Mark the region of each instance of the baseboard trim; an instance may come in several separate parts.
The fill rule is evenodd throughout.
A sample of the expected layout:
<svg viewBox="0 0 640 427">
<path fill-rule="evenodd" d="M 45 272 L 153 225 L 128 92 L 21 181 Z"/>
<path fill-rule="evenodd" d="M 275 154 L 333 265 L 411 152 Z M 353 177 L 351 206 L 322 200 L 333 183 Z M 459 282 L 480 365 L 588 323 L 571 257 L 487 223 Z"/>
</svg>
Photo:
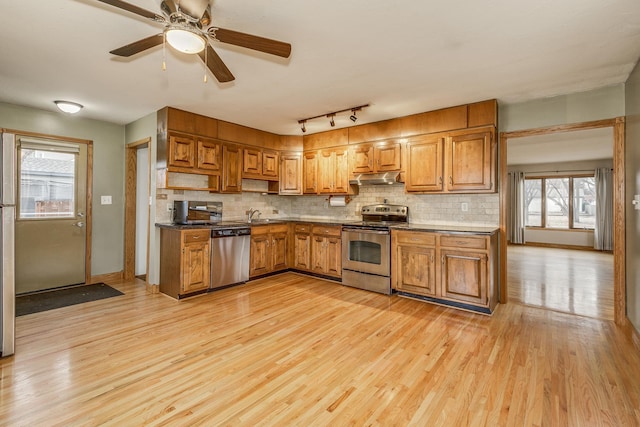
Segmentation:
<svg viewBox="0 0 640 427">
<path fill-rule="evenodd" d="M 91 276 L 91 280 L 90 284 L 101 283 L 112 284 L 122 282 L 123 278 L 123 271 L 118 271 L 120 272 L 116 272 L 99 275 Z"/>
<path fill-rule="evenodd" d="M 560 244 L 547 243 L 537 242 L 527 242 L 524 244 L 518 244 L 508 243 L 508 247 L 509 246 L 542 247 L 547 248 L 564 249 L 579 250 L 599 252 L 612 253 L 614 252 L 610 251 L 599 251 L 589 246 L 570 245 Z"/>
</svg>

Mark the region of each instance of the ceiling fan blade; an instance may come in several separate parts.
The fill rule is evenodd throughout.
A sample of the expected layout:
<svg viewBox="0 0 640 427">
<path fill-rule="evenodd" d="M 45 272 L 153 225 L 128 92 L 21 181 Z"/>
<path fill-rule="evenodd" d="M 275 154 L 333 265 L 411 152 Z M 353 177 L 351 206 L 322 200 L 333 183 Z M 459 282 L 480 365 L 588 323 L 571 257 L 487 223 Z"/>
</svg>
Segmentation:
<svg viewBox="0 0 640 427">
<path fill-rule="evenodd" d="M 231 30 L 220 28 L 212 27 L 208 30 L 210 36 L 214 39 L 221 42 L 243 47 L 286 58 L 290 57 L 291 48 L 291 44 L 257 36 Z"/>
<path fill-rule="evenodd" d="M 97 0 L 99 1 L 113 6 L 155 21 L 164 21 L 164 18 L 150 11 L 120 0 Z"/>
<path fill-rule="evenodd" d="M 206 56 L 206 64 L 209 69 L 220 83 L 229 82 L 236 79 L 218 55 L 211 46 L 207 45 Z M 205 62 L 205 51 L 198 53 L 198 54 L 202 61 Z"/>
<path fill-rule="evenodd" d="M 163 34 L 161 33 L 137 41 L 113 50 L 109 53 L 119 56 L 125 57 L 129 57 L 133 55 L 148 49 L 154 47 L 163 43 Z"/>
<path fill-rule="evenodd" d="M 209 5 L 209 0 L 180 0 L 175 2 L 181 11 L 198 20 L 203 16 Z"/>
</svg>

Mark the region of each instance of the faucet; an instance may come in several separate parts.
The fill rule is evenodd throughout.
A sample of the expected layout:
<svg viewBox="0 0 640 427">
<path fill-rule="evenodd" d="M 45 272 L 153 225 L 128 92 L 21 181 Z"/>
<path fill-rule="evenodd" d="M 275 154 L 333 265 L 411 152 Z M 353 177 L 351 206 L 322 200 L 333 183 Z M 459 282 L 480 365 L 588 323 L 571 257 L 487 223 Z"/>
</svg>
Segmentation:
<svg viewBox="0 0 640 427">
<path fill-rule="evenodd" d="M 254 215 L 257 214 L 259 219 L 261 213 L 260 211 L 256 209 L 250 208 L 248 212 L 247 213 L 248 218 L 247 222 L 250 223 L 251 223 Z"/>
</svg>

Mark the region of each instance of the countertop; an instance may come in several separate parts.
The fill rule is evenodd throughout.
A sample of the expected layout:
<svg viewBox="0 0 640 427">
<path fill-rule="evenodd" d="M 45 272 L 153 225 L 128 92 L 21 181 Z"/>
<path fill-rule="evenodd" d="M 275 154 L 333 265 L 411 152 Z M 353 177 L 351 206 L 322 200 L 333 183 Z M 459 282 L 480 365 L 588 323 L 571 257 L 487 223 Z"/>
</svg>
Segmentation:
<svg viewBox="0 0 640 427">
<path fill-rule="evenodd" d="M 235 225 L 239 226 L 244 225 L 255 226 L 286 223 L 291 222 L 299 223 L 318 224 L 332 226 L 340 226 L 358 221 L 342 221 L 334 219 L 321 219 L 279 218 L 277 219 L 261 220 L 253 221 L 249 223 L 239 220 L 226 220 L 219 224 L 197 225 L 184 225 L 168 223 L 155 223 L 156 227 L 162 228 L 179 230 L 202 229 L 215 229 L 228 228 Z M 494 226 L 470 226 L 455 224 L 455 225 L 407 223 L 408 224 L 394 225 L 390 229 L 432 232 L 463 233 L 492 235 L 500 229 Z"/>
</svg>

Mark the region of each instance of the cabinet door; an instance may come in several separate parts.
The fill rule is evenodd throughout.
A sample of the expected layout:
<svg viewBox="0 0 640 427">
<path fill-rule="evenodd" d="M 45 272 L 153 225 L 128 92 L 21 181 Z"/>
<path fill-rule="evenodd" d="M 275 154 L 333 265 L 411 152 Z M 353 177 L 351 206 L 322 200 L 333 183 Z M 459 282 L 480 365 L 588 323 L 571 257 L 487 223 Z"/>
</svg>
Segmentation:
<svg viewBox="0 0 640 427">
<path fill-rule="evenodd" d="M 442 138 L 434 138 L 436 139 L 424 140 L 415 143 L 411 142 L 407 145 L 408 155 L 408 162 L 405 187 L 407 191 L 443 191 L 443 142 Z"/>
<path fill-rule="evenodd" d="M 302 181 L 303 183 L 302 166 L 302 158 L 300 154 L 283 154 L 281 157 L 281 168 L 279 180 L 279 194 L 294 195 L 299 195 L 303 194 Z"/>
<path fill-rule="evenodd" d="M 221 169 L 221 156 L 220 143 L 214 141 L 202 139 L 198 139 L 197 144 L 197 168 L 209 172 L 219 172 Z"/>
<path fill-rule="evenodd" d="M 243 176 L 250 178 L 261 178 L 262 174 L 263 163 L 262 162 L 263 158 L 261 150 L 248 148 L 243 148 Z"/>
<path fill-rule="evenodd" d="M 428 247 L 403 244 L 398 244 L 396 248 L 396 275 L 395 286 L 397 290 L 430 296 L 436 296 L 435 269 L 435 247 Z"/>
<path fill-rule="evenodd" d="M 311 270 L 311 235 L 304 233 L 298 233 L 294 235 L 294 263 L 293 267 L 297 269 L 304 270 Z"/>
<path fill-rule="evenodd" d="M 318 192 L 321 194 L 333 193 L 335 172 L 333 167 L 334 163 L 334 153 L 327 150 L 321 150 L 318 155 Z"/>
<path fill-rule="evenodd" d="M 308 152 L 304 153 L 303 158 L 303 194 L 318 194 L 318 157 L 317 152 Z"/>
<path fill-rule="evenodd" d="M 398 171 L 401 170 L 401 147 L 399 143 L 391 143 L 383 145 L 376 146 L 374 151 L 375 169 L 378 172 Z"/>
<path fill-rule="evenodd" d="M 267 273 L 271 271 L 270 260 L 271 262 L 271 242 L 270 244 L 271 236 L 268 234 L 251 235 L 250 248 L 250 276 L 252 277 Z"/>
<path fill-rule="evenodd" d="M 168 166 L 172 167 L 193 168 L 195 165 L 195 155 L 196 147 L 195 140 L 190 136 L 175 134 L 169 134 L 169 150 Z"/>
<path fill-rule="evenodd" d="M 271 271 L 277 271 L 282 270 L 287 268 L 288 235 L 287 233 L 275 233 L 271 235 L 271 248 L 272 256 Z"/>
<path fill-rule="evenodd" d="M 365 145 L 355 146 L 350 148 L 350 157 L 349 161 L 352 174 L 366 173 L 370 173 L 374 171 L 374 149 L 372 145 L 367 144 Z"/>
<path fill-rule="evenodd" d="M 262 173 L 263 177 L 277 179 L 279 174 L 279 154 L 274 151 L 264 151 L 262 158 Z"/>
<path fill-rule="evenodd" d="M 446 156 L 447 160 L 447 191 L 491 190 L 493 185 L 492 174 L 492 146 L 491 148 L 492 134 L 490 131 L 458 135 L 447 138 Z"/>
<path fill-rule="evenodd" d="M 347 149 L 335 149 L 333 155 L 333 164 L 332 168 L 334 176 L 332 194 L 348 194 L 349 188 L 348 154 Z"/>
<path fill-rule="evenodd" d="M 183 277 L 181 290 L 184 294 L 200 290 L 206 289 L 210 286 L 209 279 L 210 266 L 209 249 L 209 241 L 206 242 L 192 243 L 184 245 L 182 257 L 182 271 Z"/>
<path fill-rule="evenodd" d="M 325 245 L 326 247 L 326 270 L 325 274 L 341 277 L 341 238 L 330 237 L 325 239 L 326 241 Z"/>
<path fill-rule="evenodd" d="M 223 167 L 221 191 L 223 193 L 238 193 L 242 191 L 242 150 L 239 146 L 223 144 Z"/>
<path fill-rule="evenodd" d="M 443 297 L 469 303 L 480 305 L 487 305 L 487 255 L 483 253 L 479 253 L 441 249 L 441 292 Z"/>
<path fill-rule="evenodd" d="M 312 271 L 319 274 L 326 274 L 327 269 L 326 265 L 327 261 L 326 250 L 326 238 L 319 236 L 312 236 L 311 241 Z"/>
</svg>

